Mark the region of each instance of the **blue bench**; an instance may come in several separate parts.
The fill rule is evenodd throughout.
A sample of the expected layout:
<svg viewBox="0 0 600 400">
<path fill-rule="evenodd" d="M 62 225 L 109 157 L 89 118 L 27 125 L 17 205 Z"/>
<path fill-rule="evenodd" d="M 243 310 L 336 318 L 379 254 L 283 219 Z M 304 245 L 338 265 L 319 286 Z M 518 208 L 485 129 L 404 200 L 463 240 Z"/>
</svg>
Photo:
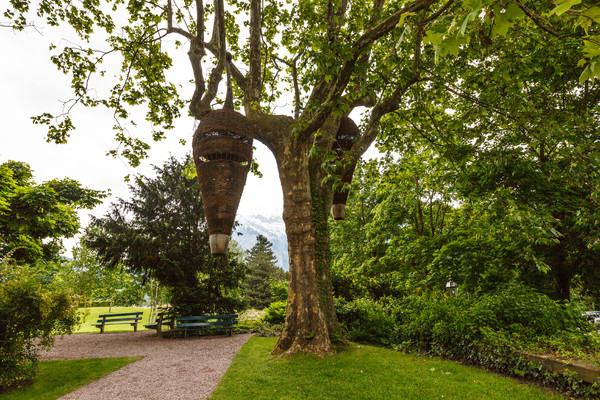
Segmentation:
<svg viewBox="0 0 600 400">
<path fill-rule="evenodd" d="M 184 332 L 184 338 L 187 337 L 188 331 L 197 331 L 207 329 L 214 329 L 214 328 L 227 330 L 230 337 L 231 336 L 233 328 L 237 326 L 238 322 L 238 314 L 230 314 L 228 315 L 213 315 L 191 316 L 177 317 L 176 331 Z"/>
<path fill-rule="evenodd" d="M 124 324 L 128 324 L 134 327 L 134 331 L 137 332 L 137 324 L 141 321 L 143 312 L 134 312 L 132 313 L 104 314 L 98 316 L 97 322 L 94 326 L 100 329 L 100 333 L 104 333 L 104 327 L 107 325 Z"/>
</svg>

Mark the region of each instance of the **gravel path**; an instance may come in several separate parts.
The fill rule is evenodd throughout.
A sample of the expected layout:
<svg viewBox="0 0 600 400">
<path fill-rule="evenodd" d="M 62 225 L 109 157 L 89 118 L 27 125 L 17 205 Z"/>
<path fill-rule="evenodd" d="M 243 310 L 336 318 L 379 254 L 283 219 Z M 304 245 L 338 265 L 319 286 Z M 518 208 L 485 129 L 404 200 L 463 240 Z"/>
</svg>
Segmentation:
<svg viewBox="0 0 600 400">
<path fill-rule="evenodd" d="M 60 398 L 64 400 L 142 399 L 146 400 L 159 399 L 179 400 L 206 399 L 212 392 L 228 368 L 234 356 L 251 335 L 247 334 L 235 334 L 230 337 L 224 336 L 193 337 L 185 339 L 163 339 L 156 337 L 156 333 L 148 331 L 133 333 L 76 334 L 57 339 L 54 347 L 48 353 L 43 353 L 41 359 L 45 360 L 135 356 L 145 356 L 140 360 L 128 365 L 98 380 L 80 388 Z"/>
</svg>

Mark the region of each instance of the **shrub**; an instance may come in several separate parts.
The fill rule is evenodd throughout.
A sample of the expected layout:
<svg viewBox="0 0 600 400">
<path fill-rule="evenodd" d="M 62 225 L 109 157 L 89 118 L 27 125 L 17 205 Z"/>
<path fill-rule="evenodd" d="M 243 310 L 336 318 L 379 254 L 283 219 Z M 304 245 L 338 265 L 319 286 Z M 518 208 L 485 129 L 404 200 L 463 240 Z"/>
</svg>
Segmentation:
<svg viewBox="0 0 600 400">
<path fill-rule="evenodd" d="M 395 319 L 391 311 L 392 307 L 383 305 L 370 299 L 361 298 L 348 302 L 340 298 L 336 298 L 336 311 L 338 319 L 342 326 L 348 339 L 355 341 L 377 344 L 390 344 L 390 339 L 394 330 L 395 323 Z"/>
<path fill-rule="evenodd" d="M 31 268 L 15 265 L 3 260 L 0 264 L 0 392 L 28 384 L 35 374 L 37 366 L 39 348 L 49 348 L 53 343 L 52 334 L 70 334 L 77 321 L 76 303 L 68 293 L 63 290 L 43 286 L 38 276 Z"/>
<path fill-rule="evenodd" d="M 269 304 L 271 305 L 266 309 L 266 313 L 261 321 L 266 322 L 270 324 L 281 324 L 285 322 L 286 309 L 287 303 L 284 301 L 280 301 Z"/>
<path fill-rule="evenodd" d="M 347 338 L 354 341 L 389 345 L 397 349 L 438 356 L 485 367 L 489 369 L 553 386 L 569 396 L 588 398 L 600 398 L 600 384 L 590 385 L 570 375 L 546 371 L 540 366 L 528 361 L 522 352 L 553 352 L 564 357 L 586 358 L 600 351 L 600 336 L 594 332 L 593 326 L 581 318 L 582 308 L 578 303 L 558 303 L 535 291 L 520 285 L 516 285 L 479 297 L 460 296 L 450 297 L 443 293 L 431 293 L 421 296 L 412 296 L 402 299 L 383 298 L 378 301 L 364 298 L 348 301 L 336 298 L 337 318 L 345 329 Z"/>
<path fill-rule="evenodd" d="M 285 280 L 271 280 L 270 283 L 272 297 L 274 301 L 282 301 L 286 302 L 288 298 L 288 282 Z"/>
<path fill-rule="evenodd" d="M 457 360 L 468 363 L 484 366 L 489 369 L 554 386 L 569 396 L 597 399 L 600 394 L 600 384 L 590 385 L 567 374 L 548 372 L 538 365 L 527 361 L 521 351 L 544 352 L 551 351 L 563 356 L 575 356 L 583 358 L 600 350 L 599 336 L 593 332 L 593 327 L 581 318 L 582 309 L 575 303 L 558 303 L 531 289 L 521 286 L 514 286 L 476 299 L 465 296 L 449 297 L 441 294 L 419 297 L 415 296 L 404 299 L 396 310 L 397 325 L 391 340 L 395 347 Z"/>
<path fill-rule="evenodd" d="M 443 356 L 468 360 L 480 347 L 491 346 L 498 349 L 498 335 L 504 335 L 510 345 L 505 351 L 525 350 L 557 351 L 561 349 L 551 344 L 560 342 L 563 350 L 576 353 L 582 349 L 594 350 L 598 348 L 597 335 L 590 335 L 593 327 L 581 318 L 581 308 L 575 303 L 556 303 L 544 295 L 522 286 L 514 286 L 492 294 L 488 294 L 478 298 L 470 298 L 465 296 L 451 297 L 440 295 L 407 298 L 397 310 L 398 325 L 393 342 L 398 344 L 407 343 L 414 349 L 423 352 L 428 352 Z"/>
</svg>

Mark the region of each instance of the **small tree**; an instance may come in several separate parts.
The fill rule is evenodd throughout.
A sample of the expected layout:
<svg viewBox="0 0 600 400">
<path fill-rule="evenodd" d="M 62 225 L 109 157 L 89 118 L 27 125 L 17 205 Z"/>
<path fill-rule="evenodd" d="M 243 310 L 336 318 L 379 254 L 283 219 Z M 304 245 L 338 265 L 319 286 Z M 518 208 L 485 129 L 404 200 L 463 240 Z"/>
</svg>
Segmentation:
<svg viewBox="0 0 600 400">
<path fill-rule="evenodd" d="M 283 270 L 276 266 L 276 258 L 272 250 L 272 244 L 264 235 L 258 235 L 256 239 L 256 243 L 249 252 L 247 262 L 249 271 L 244 285 L 246 302 L 253 308 L 262 309 L 266 307 L 273 301 L 273 297 L 271 287 L 271 282 L 285 280 L 285 274 Z"/>
<path fill-rule="evenodd" d="M 84 245 L 73 248 L 73 260 L 65 263 L 60 267 L 59 278 L 78 295 L 84 300 L 109 300 L 111 305 L 129 306 L 141 303 L 145 295 L 143 278 L 139 275 L 129 273 L 122 265 L 112 269 L 104 267 L 97 259 L 95 253 Z"/>
</svg>

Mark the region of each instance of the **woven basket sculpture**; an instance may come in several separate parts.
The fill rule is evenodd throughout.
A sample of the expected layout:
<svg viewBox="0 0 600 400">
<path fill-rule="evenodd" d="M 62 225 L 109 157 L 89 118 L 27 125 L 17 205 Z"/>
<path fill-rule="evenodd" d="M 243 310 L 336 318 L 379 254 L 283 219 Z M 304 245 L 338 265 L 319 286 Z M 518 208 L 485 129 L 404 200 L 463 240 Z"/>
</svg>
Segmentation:
<svg viewBox="0 0 600 400">
<path fill-rule="evenodd" d="M 336 139 L 333 145 L 333 150 L 337 153 L 338 159 L 342 158 L 345 151 L 349 151 L 359 136 L 359 130 L 356 124 L 348 117 L 342 118 L 340 126 L 336 135 Z M 348 196 L 350 190 L 342 188 L 334 191 L 331 213 L 335 220 L 343 220 L 345 217 L 345 206 Z M 355 167 L 354 163 L 342 177 L 342 183 L 351 183 Z"/>
<path fill-rule="evenodd" d="M 200 122 L 193 139 L 193 155 L 196 166 L 198 177 L 210 238 L 211 254 L 225 254 L 227 249 L 235 218 L 252 159 L 252 123 L 244 116 L 232 110 L 223 109 L 209 112 Z"/>
</svg>

